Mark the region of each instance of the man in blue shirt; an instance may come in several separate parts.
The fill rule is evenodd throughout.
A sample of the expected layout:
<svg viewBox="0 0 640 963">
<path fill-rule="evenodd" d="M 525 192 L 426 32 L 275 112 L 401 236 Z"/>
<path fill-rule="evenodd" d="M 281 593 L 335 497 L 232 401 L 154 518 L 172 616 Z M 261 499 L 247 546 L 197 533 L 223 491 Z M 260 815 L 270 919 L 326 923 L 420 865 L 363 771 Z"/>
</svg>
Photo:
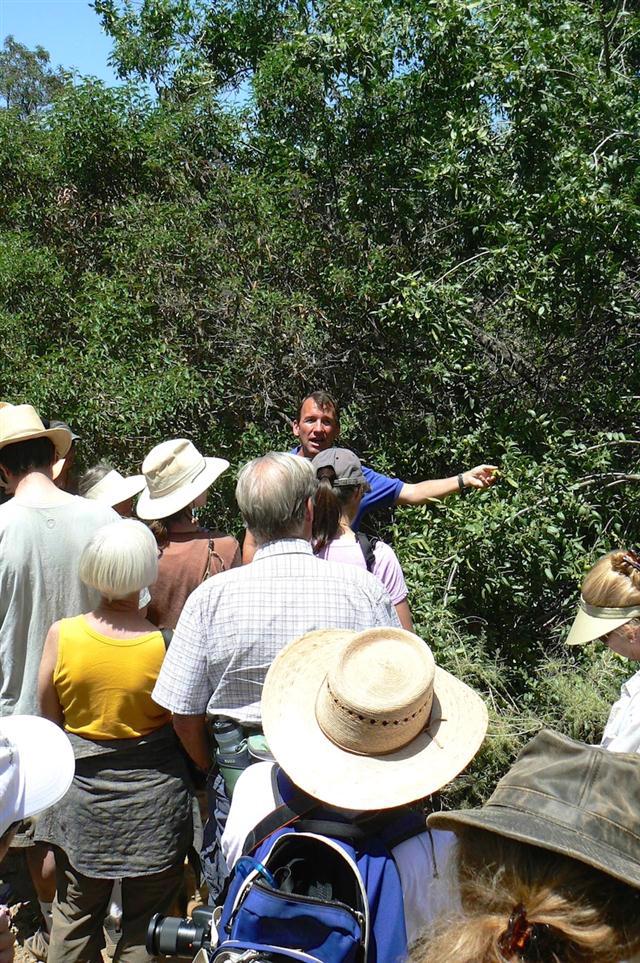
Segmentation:
<svg viewBox="0 0 640 963">
<path fill-rule="evenodd" d="M 497 466 L 483 464 L 447 478 L 429 479 L 415 483 L 407 483 L 399 479 L 381 474 L 363 464 L 363 471 L 371 490 L 364 495 L 357 515 L 352 524 L 353 530 L 358 530 L 364 513 L 396 505 L 421 505 L 435 499 L 441 499 L 457 492 L 461 494 L 466 488 L 483 489 L 490 487 L 497 479 Z M 292 424 L 292 430 L 299 443 L 290 453 L 311 459 L 321 451 L 331 447 L 337 442 L 340 430 L 338 405 L 326 391 L 320 390 L 311 393 L 303 399 L 297 418 Z M 250 562 L 256 549 L 248 533 L 243 545 L 243 563 Z"/>
<path fill-rule="evenodd" d="M 404 505 L 421 505 L 434 499 L 440 499 L 468 488 L 484 489 L 493 484 L 497 477 L 497 466 L 484 464 L 448 478 L 430 479 L 412 484 L 379 473 L 367 466 L 363 466 L 363 472 L 371 488 L 363 497 L 358 514 L 351 526 L 357 530 L 365 513 L 397 504 Z M 339 437 L 339 413 L 337 405 L 326 391 L 316 391 L 307 396 L 302 402 L 298 417 L 292 424 L 293 433 L 301 442 L 291 452 L 311 459 L 320 452 L 334 445 Z"/>
</svg>

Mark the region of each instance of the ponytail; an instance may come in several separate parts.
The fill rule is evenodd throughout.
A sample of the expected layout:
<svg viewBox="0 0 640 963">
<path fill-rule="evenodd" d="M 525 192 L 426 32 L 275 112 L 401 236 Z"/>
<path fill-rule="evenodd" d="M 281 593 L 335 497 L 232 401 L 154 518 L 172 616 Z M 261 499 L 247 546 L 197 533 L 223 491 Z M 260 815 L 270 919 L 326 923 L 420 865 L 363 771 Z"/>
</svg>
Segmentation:
<svg viewBox="0 0 640 963">
<path fill-rule="evenodd" d="M 318 486 L 314 500 L 314 514 L 312 534 L 313 540 L 313 550 L 317 554 L 323 550 L 327 544 L 339 535 L 341 530 L 340 521 L 343 512 L 344 506 L 349 504 L 361 485 L 343 485 L 337 488 L 333 486 L 336 476 L 335 470 L 330 465 L 317 470 Z"/>
<path fill-rule="evenodd" d="M 191 521 L 192 517 L 191 507 L 188 506 L 171 515 L 161 519 L 155 519 L 149 522 L 148 526 L 155 538 L 159 548 L 162 549 L 168 545 L 173 525 L 179 522 Z"/>
<path fill-rule="evenodd" d="M 318 486 L 314 500 L 313 537 L 313 547 L 316 554 L 322 551 L 328 543 L 338 535 L 340 528 L 341 505 L 335 490 L 332 485 L 333 480 L 327 473 L 318 478 Z M 325 473 L 332 472 L 335 478 L 334 469 L 324 469 Z"/>
<path fill-rule="evenodd" d="M 481 830 L 464 830 L 459 838 L 457 852 L 457 871 L 462 909 L 456 917 L 440 918 L 411 952 L 410 963 L 613 963 L 632 958 L 640 946 L 640 927 L 637 910 L 638 891 L 601 872 L 567 856 Z"/>
</svg>

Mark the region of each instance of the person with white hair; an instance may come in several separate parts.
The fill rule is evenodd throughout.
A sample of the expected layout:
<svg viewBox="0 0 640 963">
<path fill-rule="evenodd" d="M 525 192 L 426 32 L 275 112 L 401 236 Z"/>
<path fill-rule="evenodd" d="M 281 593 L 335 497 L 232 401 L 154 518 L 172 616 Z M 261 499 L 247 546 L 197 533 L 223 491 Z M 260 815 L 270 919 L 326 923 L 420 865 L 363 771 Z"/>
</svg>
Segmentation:
<svg viewBox="0 0 640 963">
<path fill-rule="evenodd" d="M 207 772 L 212 763 L 206 717 L 229 717 L 247 731 L 259 729 L 261 723 L 260 704 L 263 683 L 271 662 L 282 648 L 305 632 L 330 627 L 360 630 L 377 626 L 400 626 L 395 609 L 381 582 L 368 572 L 315 558 L 311 545 L 313 502 L 318 480 L 309 461 L 275 451 L 244 465 L 237 482 L 236 497 L 244 522 L 259 546 L 253 564 L 218 574 L 195 590 L 187 600 L 152 695 L 157 702 L 173 712 L 173 724 L 183 744 L 197 766 Z M 218 892 L 228 873 L 217 844 L 229 808 L 222 778 L 216 775 L 211 784 L 215 815 L 205 834 L 204 868 L 211 895 Z M 214 824 L 216 828 L 216 841 L 208 844 Z"/>
<path fill-rule="evenodd" d="M 55 623 L 47 634 L 39 676 L 39 693 L 42 715 L 66 729 L 76 755 L 76 776 L 65 799 L 42 819 L 35 835 L 59 847 L 56 856 L 57 887 L 48 960 L 57 963 L 98 959 L 103 944 L 102 923 L 107 913 L 114 880 L 122 879 L 122 933 L 115 958 L 140 963 L 152 960 L 145 948 L 146 927 L 153 913 L 167 911 L 181 886 L 183 862 L 192 838 L 190 781 L 170 723 L 170 713 L 154 701 L 151 693 L 165 653 L 164 637 L 139 611 L 139 593 L 156 579 L 158 554 L 153 534 L 139 521 L 124 519 L 99 529 L 81 555 L 79 570 L 82 581 L 100 593 L 100 603 L 92 612 Z"/>
</svg>

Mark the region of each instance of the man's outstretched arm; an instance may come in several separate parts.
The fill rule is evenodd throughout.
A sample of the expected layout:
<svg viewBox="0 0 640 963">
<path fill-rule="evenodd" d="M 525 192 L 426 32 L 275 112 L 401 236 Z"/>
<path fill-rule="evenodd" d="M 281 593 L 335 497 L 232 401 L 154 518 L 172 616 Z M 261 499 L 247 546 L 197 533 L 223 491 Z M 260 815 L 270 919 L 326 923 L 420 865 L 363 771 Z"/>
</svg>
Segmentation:
<svg viewBox="0 0 640 963">
<path fill-rule="evenodd" d="M 413 484 L 404 483 L 396 500 L 396 504 L 405 505 L 421 505 L 431 500 L 443 498 L 460 491 L 459 478 L 461 476 L 463 487 L 468 488 L 485 489 L 491 486 L 497 479 L 498 466 L 483 464 L 455 476 L 439 479 L 429 479 Z"/>
</svg>

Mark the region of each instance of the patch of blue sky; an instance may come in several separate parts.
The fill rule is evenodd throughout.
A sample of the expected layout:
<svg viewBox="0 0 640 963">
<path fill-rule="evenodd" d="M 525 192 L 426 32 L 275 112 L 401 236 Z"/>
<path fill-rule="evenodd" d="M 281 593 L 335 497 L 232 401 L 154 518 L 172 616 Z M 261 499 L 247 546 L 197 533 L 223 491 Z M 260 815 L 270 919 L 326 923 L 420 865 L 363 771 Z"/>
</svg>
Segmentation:
<svg viewBox="0 0 640 963">
<path fill-rule="evenodd" d="M 52 67 L 60 66 L 79 75 L 96 77 L 111 86 L 121 83 L 109 62 L 113 47 L 111 39 L 102 30 L 99 18 L 87 0 L 0 0 L 0 43 L 10 34 L 17 41 L 32 49 L 39 45 L 50 51 Z"/>
</svg>

